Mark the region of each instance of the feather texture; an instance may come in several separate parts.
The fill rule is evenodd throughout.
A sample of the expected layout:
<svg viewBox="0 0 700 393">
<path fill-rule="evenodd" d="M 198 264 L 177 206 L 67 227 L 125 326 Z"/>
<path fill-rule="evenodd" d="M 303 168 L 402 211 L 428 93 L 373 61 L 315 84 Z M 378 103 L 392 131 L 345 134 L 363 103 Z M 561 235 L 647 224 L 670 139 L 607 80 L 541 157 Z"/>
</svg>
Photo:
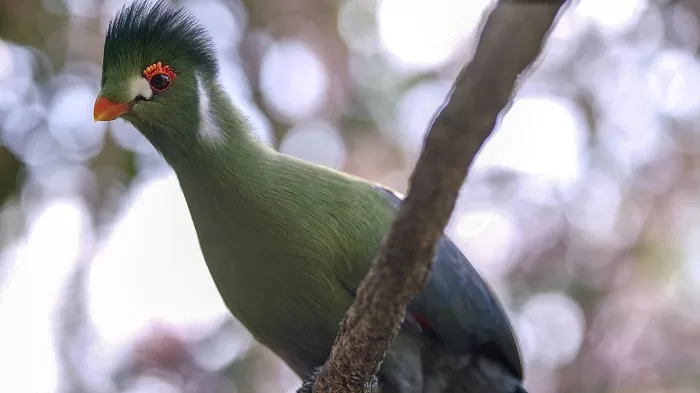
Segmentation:
<svg viewBox="0 0 700 393">
<path fill-rule="evenodd" d="M 504 364 L 519 379 L 523 378 L 522 361 L 514 332 L 503 308 L 493 291 L 459 249 L 448 237 L 444 236 L 438 243 L 432 269 L 423 289 L 408 306 L 408 311 L 424 321 L 422 325 L 427 325 L 444 344 L 446 349 L 454 353 L 480 353 Z M 386 196 L 397 210 L 403 197 L 391 190 L 377 186 Z"/>
</svg>

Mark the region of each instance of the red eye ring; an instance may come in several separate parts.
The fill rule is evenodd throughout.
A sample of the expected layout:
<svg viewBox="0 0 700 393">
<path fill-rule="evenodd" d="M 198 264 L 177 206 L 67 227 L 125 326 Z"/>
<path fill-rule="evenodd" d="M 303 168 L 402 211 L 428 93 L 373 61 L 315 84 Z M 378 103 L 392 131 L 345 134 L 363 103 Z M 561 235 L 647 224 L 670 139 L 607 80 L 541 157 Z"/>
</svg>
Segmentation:
<svg viewBox="0 0 700 393">
<path fill-rule="evenodd" d="M 168 65 L 163 66 L 161 62 L 159 62 L 147 67 L 143 72 L 144 76 L 148 81 L 152 89 L 157 92 L 161 92 L 167 90 L 170 86 L 172 82 L 176 77 L 175 73 L 170 68 Z"/>
</svg>

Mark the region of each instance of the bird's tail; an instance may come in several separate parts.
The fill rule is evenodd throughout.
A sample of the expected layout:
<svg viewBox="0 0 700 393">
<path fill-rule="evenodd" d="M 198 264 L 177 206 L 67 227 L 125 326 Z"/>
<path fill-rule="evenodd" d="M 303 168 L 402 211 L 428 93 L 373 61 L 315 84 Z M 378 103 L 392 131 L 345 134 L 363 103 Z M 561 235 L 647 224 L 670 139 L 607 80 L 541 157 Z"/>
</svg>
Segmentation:
<svg viewBox="0 0 700 393">
<path fill-rule="evenodd" d="M 456 366 L 451 374 L 448 381 L 440 391 L 440 393 L 455 393 L 460 392 L 483 393 L 528 393 L 526 389 L 522 386 L 522 381 L 518 378 L 512 375 L 511 370 L 500 363 L 489 358 L 479 357 L 473 358 L 468 362 L 463 362 L 464 359 L 454 359 L 451 366 Z"/>
<path fill-rule="evenodd" d="M 528 393 L 528 391 L 521 385 L 523 384 L 518 384 L 515 389 L 514 393 Z"/>
</svg>

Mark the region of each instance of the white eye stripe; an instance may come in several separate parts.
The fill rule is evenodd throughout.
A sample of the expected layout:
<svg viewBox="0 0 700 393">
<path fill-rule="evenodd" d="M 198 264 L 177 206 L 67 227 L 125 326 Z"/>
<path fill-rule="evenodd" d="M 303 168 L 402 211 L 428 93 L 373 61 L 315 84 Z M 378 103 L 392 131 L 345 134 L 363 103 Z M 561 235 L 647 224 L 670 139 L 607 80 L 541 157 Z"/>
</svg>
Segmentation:
<svg viewBox="0 0 700 393">
<path fill-rule="evenodd" d="M 133 101 L 136 97 L 141 96 L 146 99 L 150 99 L 153 93 L 149 83 L 144 77 L 140 76 L 136 76 L 130 81 L 129 86 L 129 90 L 130 96 Z"/>
<path fill-rule="evenodd" d="M 224 135 L 222 131 L 219 127 L 212 111 L 210 96 L 203 83 L 201 76 L 197 74 L 195 77 L 196 79 L 197 88 L 199 103 L 199 128 L 198 132 L 201 139 L 209 143 L 216 144 L 224 140 Z"/>
</svg>

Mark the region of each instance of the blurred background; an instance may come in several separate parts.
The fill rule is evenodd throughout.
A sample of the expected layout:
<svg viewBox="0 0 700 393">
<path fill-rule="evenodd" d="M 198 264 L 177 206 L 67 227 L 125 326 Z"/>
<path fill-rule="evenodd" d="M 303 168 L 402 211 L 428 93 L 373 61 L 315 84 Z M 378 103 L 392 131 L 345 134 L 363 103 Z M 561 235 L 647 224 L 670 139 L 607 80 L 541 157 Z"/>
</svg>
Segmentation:
<svg viewBox="0 0 700 393">
<path fill-rule="evenodd" d="M 499 293 L 512 318 L 522 344 L 527 374 L 526 387 L 533 392 L 690 392 L 700 390 L 700 61 L 700 1 L 581 0 L 562 17 L 537 68 L 523 83 L 512 106 L 474 164 L 447 231 Z M 93 123 L 92 106 L 99 87 L 103 38 L 108 22 L 125 0 L 0 0 L 0 391 L 21 393 L 222 392 L 293 392 L 301 382 L 267 350 L 254 343 L 239 323 L 230 318 L 207 272 L 177 180 L 152 147 L 126 122 Z M 489 0 L 190 0 L 186 5 L 203 20 L 215 37 L 223 70 L 222 83 L 264 140 L 286 153 L 388 184 L 403 192 L 431 119 L 474 46 L 474 30 Z"/>
</svg>

